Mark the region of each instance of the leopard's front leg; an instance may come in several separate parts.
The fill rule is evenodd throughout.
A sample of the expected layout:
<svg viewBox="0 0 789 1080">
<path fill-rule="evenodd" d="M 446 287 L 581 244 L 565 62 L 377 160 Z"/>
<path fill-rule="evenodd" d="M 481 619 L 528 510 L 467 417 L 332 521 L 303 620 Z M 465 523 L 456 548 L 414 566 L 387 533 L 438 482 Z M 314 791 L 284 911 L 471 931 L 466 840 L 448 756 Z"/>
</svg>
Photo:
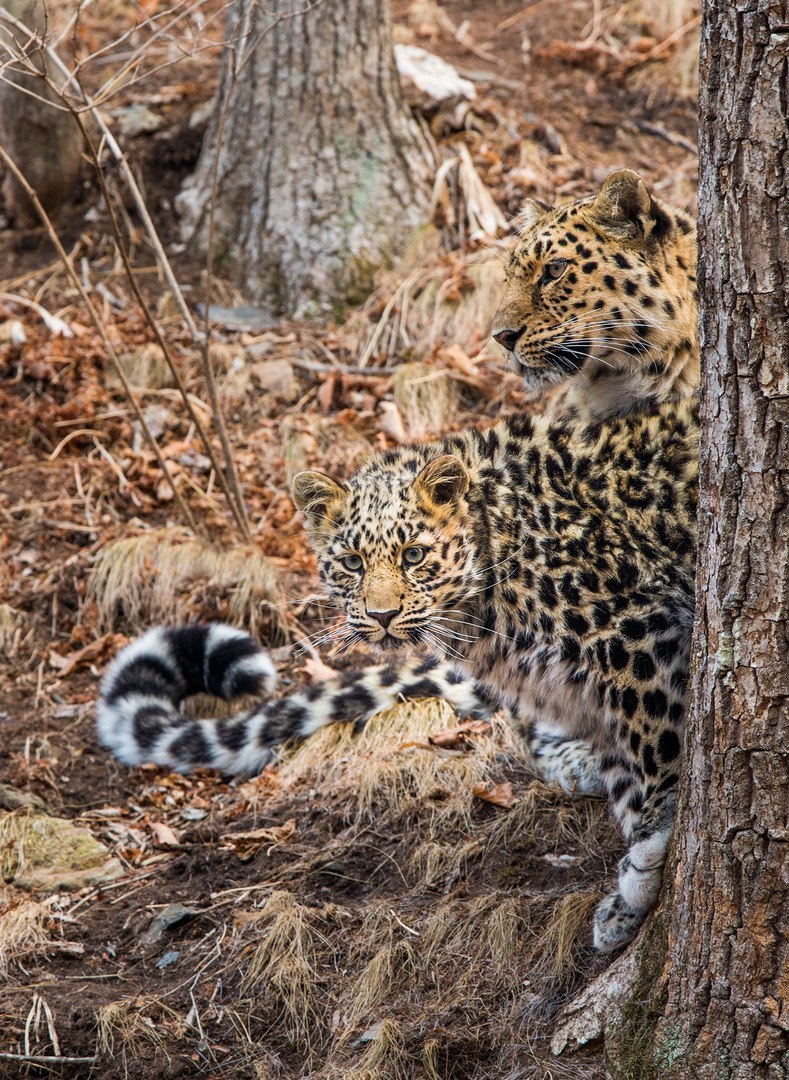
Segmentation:
<svg viewBox="0 0 789 1080">
<path fill-rule="evenodd" d="M 618 750 L 601 758 L 601 769 L 613 808 L 629 844 L 627 852 L 619 864 L 618 888 L 601 902 L 596 911 L 594 927 L 594 945 L 601 951 L 609 953 L 627 943 L 635 934 L 658 899 L 675 810 L 683 705 L 681 699 L 672 702 L 663 689 L 654 688 L 641 693 L 639 702 L 630 715 L 618 716 L 616 723 L 620 737 Z"/>
</svg>

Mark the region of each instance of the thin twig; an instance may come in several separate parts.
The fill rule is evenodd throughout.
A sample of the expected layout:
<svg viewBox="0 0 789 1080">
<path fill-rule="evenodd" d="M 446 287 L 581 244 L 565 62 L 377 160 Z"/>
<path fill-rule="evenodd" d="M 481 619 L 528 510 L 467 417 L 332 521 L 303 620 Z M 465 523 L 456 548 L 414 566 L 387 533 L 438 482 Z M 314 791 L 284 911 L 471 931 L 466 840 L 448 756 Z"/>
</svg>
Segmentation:
<svg viewBox="0 0 789 1080">
<path fill-rule="evenodd" d="M 112 198 L 107 186 L 95 146 L 81 117 L 75 111 L 74 117 L 80 128 L 97 175 L 105 204 L 109 212 L 111 225 L 117 249 L 122 261 L 126 275 L 142 312 L 157 341 L 191 420 L 194 425 L 213 467 L 217 474 L 229 507 L 241 532 L 245 534 L 245 524 L 238 510 L 228 485 L 226 474 L 217 459 L 206 432 L 196 412 L 178 367 L 144 296 L 132 268 L 128 251 L 121 232 Z"/>
<path fill-rule="evenodd" d="M 0 157 L 30 199 L 87 310 L 106 351 L 112 362 L 142 430 L 156 457 L 159 465 L 188 524 L 194 532 L 199 532 L 196 521 L 175 482 L 156 439 L 151 431 L 104 326 L 96 312 L 71 259 L 64 248 L 48 214 L 43 207 L 37 194 L 3 146 L 0 143 Z"/>
<path fill-rule="evenodd" d="M 90 1057 L 77 1057 L 54 1055 L 20 1054 L 7 1052 L 0 1052 L 0 1059 L 5 1060 L 22 1061 L 40 1064 L 92 1064 L 98 1059 L 94 1056 Z"/>
<path fill-rule="evenodd" d="M 293 366 L 307 371 L 319 373 L 337 373 L 369 378 L 376 378 L 395 374 L 398 368 L 393 366 L 387 367 L 364 368 L 357 365 L 329 364 L 296 357 L 289 360 Z"/>
<path fill-rule="evenodd" d="M 78 79 L 79 64 L 71 73 L 57 53 L 38 35 L 34 34 L 18 20 L 0 8 L 0 20 L 27 34 L 48 57 L 66 80 L 62 89 L 31 63 L 31 73 L 43 78 L 77 120 L 84 136 L 86 130 L 79 111 L 68 98 L 65 91 L 71 82 L 75 85 L 84 103 L 84 111 L 88 112 L 96 123 L 102 135 L 102 145 L 106 145 L 118 165 L 144 225 L 149 240 L 192 339 L 195 344 L 202 344 L 200 335 L 148 210 L 146 203 L 127 160 L 93 99 L 88 95 Z M 226 432 L 223 416 L 215 390 L 206 339 L 206 358 L 207 381 L 216 425 L 219 433 L 225 460 L 225 470 L 218 467 L 207 441 L 203 440 L 240 530 L 247 540 L 251 540 L 251 533 Z M 202 437 L 202 430 L 183 391 L 182 393 L 191 418 Z M 103 192 L 105 188 L 101 167 L 97 164 L 96 169 Z M 182 382 L 173 365 L 171 368 L 180 391 Z M 116 221 L 111 202 L 106 200 L 115 227 Z M 144 314 L 149 315 L 138 292 L 135 287 L 135 294 L 141 302 Z M 99 158 L 88 141 L 95 164 Z M 153 328 L 162 347 L 158 328 Z M 170 362 L 165 348 L 165 359 Z"/>
</svg>

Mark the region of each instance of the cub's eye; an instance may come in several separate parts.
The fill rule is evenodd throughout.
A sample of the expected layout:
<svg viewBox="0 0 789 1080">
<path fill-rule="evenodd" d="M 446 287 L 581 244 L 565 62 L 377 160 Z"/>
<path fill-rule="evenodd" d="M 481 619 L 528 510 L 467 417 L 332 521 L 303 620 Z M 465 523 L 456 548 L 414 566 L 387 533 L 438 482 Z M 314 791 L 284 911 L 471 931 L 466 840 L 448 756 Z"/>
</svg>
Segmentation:
<svg viewBox="0 0 789 1080">
<path fill-rule="evenodd" d="M 543 285 L 559 279 L 565 272 L 569 264 L 567 260 L 563 259 L 556 259 L 546 264 L 545 269 L 540 280 Z"/>
<path fill-rule="evenodd" d="M 410 566 L 415 566 L 423 561 L 427 553 L 424 547 L 418 545 L 415 545 L 404 548 L 402 555 L 403 564 Z"/>
<path fill-rule="evenodd" d="M 357 554 L 350 554 L 340 559 L 341 565 L 347 570 L 351 572 L 358 572 L 362 570 L 363 566 L 363 559 Z"/>
</svg>

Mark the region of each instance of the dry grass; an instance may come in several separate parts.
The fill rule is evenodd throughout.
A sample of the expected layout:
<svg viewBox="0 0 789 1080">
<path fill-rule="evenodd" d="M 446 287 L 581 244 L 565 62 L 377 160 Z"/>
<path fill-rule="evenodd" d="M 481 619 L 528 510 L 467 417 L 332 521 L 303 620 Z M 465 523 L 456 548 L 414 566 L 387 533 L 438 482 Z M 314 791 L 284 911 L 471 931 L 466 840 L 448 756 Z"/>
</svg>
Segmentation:
<svg viewBox="0 0 789 1080">
<path fill-rule="evenodd" d="M 345 1080 L 412 1080 L 414 1073 L 407 1047 L 402 1025 L 395 1020 L 387 1019 L 375 1025 L 366 1035 L 367 1047 L 356 1069 L 342 1072 Z"/>
<path fill-rule="evenodd" d="M 45 954 L 51 941 L 48 931 L 51 916 L 48 903 L 12 894 L 10 890 L 0 890 L 0 981 L 6 980 L 12 965 L 26 956 Z"/>
<path fill-rule="evenodd" d="M 342 329 L 349 348 L 366 361 L 371 358 L 392 359 L 429 356 L 440 347 L 457 346 L 469 355 L 475 356 L 484 351 L 489 341 L 490 327 L 500 298 L 506 252 L 514 241 L 499 241 L 466 257 L 437 257 L 435 252 L 412 254 L 395 270 L 383 276 L 378 288 L 362 311 L 353 314 Z M 370 311 L 381 311 L 371 330 Z M 431 234 L 427 232 L 423 244 L 429 248 Z"/>
<path fill-rule="evenodd" d="M 484 848 L 484 843 L 479 837 L 456 843 L 443 839 L 427 839 L 414 850 L 408 864 L 408 869 L 415 879 L 427 888 L 432 889 L 436 888 L 446 890 L 465 873 L 471 860 L 480 856 Z"/>
<path fill-rule="evenodd" d="M 352 1002 L 348 1015 L 348 1026 L 354 1028 L 370 1016 L 375 1015 L 378 1008 L 389 998 L 401 988 L 404 982 L 411 981 L 421 965 L 422 958 L 409 941 L 400 941 L 384 946 L 378 950 L 362 971 L 352 992 Z"/>
<path fill-rule="evenodd" d="M 504 719 L 494 718 L 491 736 L 478 737 L 469 751 L 441 750 L 428 744 L 429 733 L 457 724 L 456 715 L 447 703 L 434 699 L 400 704 L 373 717 L 357 736 L 350 725 L 327 726 L 286 756 L 278 770 L 282 784 L 319 784 L 323 793 L 353 793 L 357 821 L 373 820 L 382 809 L 396 817 L 406 819 L 427 809 L 429 818 L 445 826 L 449 822 L 468 825 L 475 800 L 473 789 L 476 784 L 491 781 L 500 771 L 496 756 L 505 752 L 517 758 L 520 752 L 516 737 Z"/>
<path fill-rule="evenodd" d="M 0 603 L 0 656 L 11 661 L 17 653 L 25 636 L 25 628 L 26 620 L 24 614 L 6 603 Z"/>
<path fill-rule="evenodd" d="M 252 545 L 238 544 L 229 549 L 209 545 L 197 539 L 184 537 L 177 529 L 165 527 L 116 541 L 101 549 L 88 582 L 88 594 L 97 603 L 99 623 L 106 629 L 120 628 L 139 632 L 158 622 L 177 624 L 194 619 L 199 612 L 211 612 L 211 616 L 256 633 L 261 626 L 281 640 L 285 636 L 280 589 L 276 572 L 259 550 Z"/>
<path fill-rule="evenodd" d="M 594 910 L 601 897 L 595 890 L 569 893 L 557 902 L 543 931 L 541 947 L 543 958 L 542 970 L 550 979 L 560 980 L 578 969 L 577 958 L 577 945 L 591 942 L 591 921 Z"/>
<path fill-rule="evenodd" d="M 254 994 L 257 1000 L 265 1002 L 273 1012 L 272 1024 L 281 1024 L 288 1035 L 303 1051 L 309 1052 L 317 1043 L 324 1024 L 319 975 L 319 951 L 326 940 L 315 927 L 315 911 L 298 903 L 293 895 L 286 891 L 275 891 L 268 899 L 262 911 L 244 919 L 245 924 L 261 936 L 245 965 L 242 983 L 243 989 Z"/>
<path fill-rule="evenodd" d="M 640 25 L 660 42 L 666 41 L 676 34 L 675 43 L 653 61 L 646 64 L 635 72 L 634 84 L 648 91 L 660 88 L 666 94 L 694 100 L 698 93 L 699 25 L 693 21 L 699 15 L 700 7 L 698 0 L 655 0 L 646 5 L 642 0 L 631 0 L 627 13 L 636 25 Z"/>
<path fill-rule="evenodd" d="M 472 899 L 451 900 L 436 909 L 423 931 L 420 951 L 424 967 L 432 967 L 437 971 L 444 967 L 444 992 L 466 998 L 471 987 L 476 986 L 475 997 L 481 997 L 483 984 L 487 984 L 487 992 L 507 993 L 520 969 L 527 924 L 523 900 L 494 891 Z M 445 964 L 450 957 L 453 963 L 447 971 Z"/>
<path fill-rule="evenodd" d="M 128 1076 L 129 1064 L 161 1054 L 169 1058 L 168 1049 L 174 1038 L 179 1038 L 183 1033 L 183 1025 L 178 1013 L 153 996 L 142 996 L 116 1001 L 102 1007 L 97 1014 L 97 1051 L 99 1055 L 120 1059 Z M 134 1076 L 142 1075 L 135 1066 Z"/>
<path fill-rule="evenodd" d="M 118 357 L 129 382 L 133 387 L 141 389 L 159 389 L 171 387 L 175 385 L 171 370 L 167 364 L 163 351 L 157 343 L 149 343 Z M 109 369 L 105 378 L 107 389 L 116 391 L 121 388 L 120 378 L 114 369 Z"/>
<path fill-rule="evenodd" d="M 225 408 L 235 407 L 248 399 L 252 385 L 252 377 L 250 364 L 244 350 L 240 346 L 217 342 L 211 345 L 209 351 L 211 362 L 215 372 L 220 403 Z"/>
<path fill-rule="evenodd" d="M 699 6 L 698 0 L 650 0 L 649 5 L 642 5 L 645 14 L 652 22 L 659 37 L 663 37 L 679 29 L 697 14 Z"/>
<path fill-rule="evenodd" d="M 457 417 L 460 405 L 459 384 L 447 371 L 419 362 L 410 362 L 400 366 L 394 377 L 394 401 L 401 415 L 409 438 L 419 440 L 436 437 L 447 429 Z"/>
<path fill-rule="evenodd" d="M 26 808 L 0 815 L 0 876 L 5 883 L 12 883 L 25 867 L 25 847 L 34 840 L 34 828 L 35 816 Z"/>
</svg>

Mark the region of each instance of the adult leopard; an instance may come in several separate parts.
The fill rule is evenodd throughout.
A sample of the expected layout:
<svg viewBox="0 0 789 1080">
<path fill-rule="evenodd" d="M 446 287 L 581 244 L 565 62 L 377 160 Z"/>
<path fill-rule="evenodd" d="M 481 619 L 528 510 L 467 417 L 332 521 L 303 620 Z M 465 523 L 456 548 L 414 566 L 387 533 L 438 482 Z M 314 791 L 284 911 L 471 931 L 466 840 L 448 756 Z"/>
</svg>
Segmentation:
<svg viewBox="0 0 789 1080">
<path fill-rule="evenodd" d="M 503 296 L 493 324 L 493 336 L 507 351 L 510 368 L 521 375 L 527 388 L 539 390 L 561 383 L 561 390 L 550 399 L 547 411 L 553 416 L 601 419 L 695 396 L 699 382 L 695 223 L 690 216 L 653 198 L 636 172 L 620 169 L 608 178 L 597 195 L 554 209 L 529 200 L 522 211 L 520 239 L 509 260 Z"/>
</svg>

